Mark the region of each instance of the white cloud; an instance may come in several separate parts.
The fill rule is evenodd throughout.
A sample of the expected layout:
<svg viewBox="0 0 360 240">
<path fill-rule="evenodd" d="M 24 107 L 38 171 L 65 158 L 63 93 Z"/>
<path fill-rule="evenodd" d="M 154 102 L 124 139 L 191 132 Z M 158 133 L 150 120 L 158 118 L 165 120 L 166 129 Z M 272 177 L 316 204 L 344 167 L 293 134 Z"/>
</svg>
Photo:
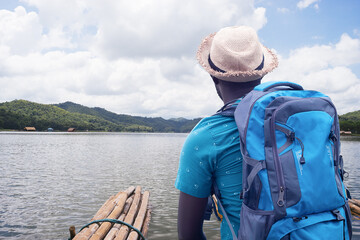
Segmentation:
<svg viewBox="0 0 360 240">
<path fill-rule="evenodd" d="M 277 8 L 277 12 L 279 12 L 285 14 L 290 12 L 291 11 L 287 8 Z"/>
<path fill-rule="evenodd" d="M 34 12 L 27 13 L 23 7 L 19 6 L 14 11 L 0 10 L 0 46 L 5 47 L 13 54 L 26 54 L 37 50 L 38 44 L 41 39 L 42 27 L 39 22 L 38 15 Z"/>
<path fill-rule="evenodd" d="M 26 3 L 38 9 L 40 22 L 46 31 L 57 30 L 52 35 L 60 36 L 66 34 L 71 37 L 71 41 L 84 44 L 88 39 L 79 42 L 73 35 L 82 38 L 89 26 L 96 29 L 95 43 L 91 50 L 112 59 L 123 57 L 153 57 L 193 55 L 199 40 L 197 36 L 204 36 L 224 26 L 239 24 L 249 25 L 257 29 L 262 28 L 266 22 L 265 8 L 254 8 L 254 0 L 225 0 L 221 2 L 214 0 L 207 1 L 203 0 L 197 1 L 156 0 L 120 1 L 105 0 L 101 1 L 89 0 L 55 0 L 51 1 L 43 0 L 22 0 Z M 74 47 L 68 45 L 69 39 L 60 43 L 65 47 Z"/>
<path fill-rule="evenodd" d="M 298 2 L 297 5 L 298 8 L 303 9 L 308 7 L 312 4 L 316 3 L 314 6 L 315 9 L 318 9 L 319 7 L 317 3 L 317 2 L 321 1 L 319 0 L 302 0 Z"/>
<path fill-rule="evenodd" d="M 19 5 L 14 11 L 0 10 L 0 102 L 16 99 L 23 99 L 45 103 L 72 101 L 89 106 L 100 106 L 115 112 L 151 116 L 176 117 L 196 117 L 211 114 L 221 105 L 208 74 L 197 65 L 195 55 L 197 48 L 203 37 L 225 26 L 239 24 L 250 25 L 256 29 L 262 28 L 266 23 L 265 8 L 254 8 L 254 0 L 195 1 L 157 0 L 151 1 L 141 0 L 137 1 L 87 0 L 20 0 L 36 11 L 28 13 L 25 8 Z M 212 101 L 215 104 L 204 104 Z"/>
<path fill-rule="evenodd" d="M 231 0 L 220 1 L 207 1 L 203 0 L 197 1 L 156 0 L 150 2 L 146 0 L 127 2 L 119 2 L 110 5 L 109 2 L 96 2 L 91 10 L 94 16 L 101 16 L 98 24 L 99 30 L 96 39 L 97 43 L 96 48 L 98 52 L 105 53 L 107 57 L 113 58 L 135 56 L 150 56 L 154 57 L 171 56 L 193 55 L 200 40 L 193 36 L 204 36 L 219 29 L 224 26 L 238 24 L 249 24 L 258 29 L 262 27 L 266 21 L 264 9 L 260 8 L 256 9 L 246 0 L 235 1 Z"/>
<path fill-rule="evenodd" d="M 99 106 L 118 113 L 147 116 L 178 117 L 198 117 L 214 113 L 222 104 L 217 95 L 209 75 L 196 63 L 195 53 L 202 38 L 224 26 L 240 24 L 249 25 L 259 30 L 267 23 L 266 9 L 261 7 L 255 8 L 253 0 L 195 1 L 156 0 L 152 1 L 141 0 L 134 2 L 105 0 L 101 1 L 89 0 L 22 0 L 35 8 L 37 12 L 28 12 L 21 6 L 12 11 L 0 10 L 0 102 L 22 99 L 44 103 L 55 103 L 71 101 L 88 106 Z M 343 112 L 349 111 L 354 105 L 350 101 L 359 101 L 354 93 L 360 90 L 359 79 L 351 70 L 352 64 L 358 64 L 360 57 L 360 40 L 343 33 L 338 43 L 334 44 L 311 46 L 293 50 L 288 58 L 280 58 L 280 68 L 265 79 L 296 81 L 307 87 L 319 89 L 333 98 Z"/>
<path fill-rule="evenodd" d="M 94 56 L 89 52 L 66 53 L 59 51 L 53 51 L 45 54 L 34 53 L 23 56 L 14 55 L 6 57 L 0 64 L 7 71 L 0 75 L 0 82 L 2 86 L 0 90 L 1 102 L 20 98 L 43 103 L 54 103 L 68 101 L 72 101 L 89 106 L 99 106 L 118 113 L 126 113 L 136 115 L 172 117 L 192 117 L 203 116 L 215 111 L 221 105 L 212 86 L 210 77 L 197 65 L 193 59 L 186 58 L 178 59 L 169 58 L 153 59 L 149 58 L 143 59 L 128 59 L 108 60 Z M 204 107 L 204 102 L 214 102 L 210 110 Z M 180 65 L 180 71 L 176 67 Z"/>
<path fill-rule="evenodd" d="M 356 103 L 360 102 L 360 95 L 355 91 L 360 91 L 360 78 L 352 71 L 351 66 L 360 63 L 360 38 L 351 38 L 348 34 L 343 34 L 340 38 L 339 42 L 335 44 L 323 45 L 317 45 L 310 47 L 306 47 L 293 50 L 288 58 L 279 57 L 280 61 L 279 68 L 269 75 L 265 80 L 279 80 L 296 82 L 302 85 L 307 89 L 312 89 L 320 91 L 331 97 L 337 107 L 340 115 L 350 111 L 358 110 L 358 106 Z"/>
</svg>

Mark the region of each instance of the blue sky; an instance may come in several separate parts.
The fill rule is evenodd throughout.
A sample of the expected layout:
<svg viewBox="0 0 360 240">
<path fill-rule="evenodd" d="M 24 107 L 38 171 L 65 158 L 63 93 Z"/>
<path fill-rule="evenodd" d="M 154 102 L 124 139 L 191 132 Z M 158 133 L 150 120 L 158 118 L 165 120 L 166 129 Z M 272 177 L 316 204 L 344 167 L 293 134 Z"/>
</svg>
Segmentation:
<svg viewBox="0 0 360 240">
<path fill-rule="evenodd" d="M 277 0 L 275 1 L 259 1 L 256 5 L 266 7 L 267 19 L 267 24 L 259 32 L 260 37 L 262 37 L 268 45 L 276 49 L 283 55 L 288 54 L 290 49 L 317 44 L 327 44 L 337 42 L 343 33 L 347 33 L 351 36 L 355 37 L 359 37 L 360 31 L 360 1 L 354 0 L 324 0 L 316 2 L 303 9 L 296 7 L 299 1 L 289 0 Z M 356 36 L 354 30 L 358 31 Z"/>
<path fill-rule="evenodd" d="M 222 27 L 234 25 L 249 25 L 256 29 L 262 43 L 277 53 L 280 62 L 278 69 L 266 76 L 263 81 L 275 80 L 292 81 L 302 84 L 306 88 L 320 90 L 332 98 L 341 114 L 360 109 L 360 16 L 360 2 L 356 0 L 229 0 L 218 1 L 214 0 L 183 1 L 171 0 L 142 0 L 130 1 L 94 0 L 90 1 L 78 0 L 0 0 L 0 102 L 24 99 L 41 103 L 56 103 L 70 101 L 93 107 L 97 106 L 105 108 L 113 112 L 144 116 L 179 117 L 200 117 L 210 115 L 221 107 L 222 103 L 218 98 L 208 75 L 196 62 L 195 54 L 202 39 L 209 34 L 217 31 Z"/>
</svg>

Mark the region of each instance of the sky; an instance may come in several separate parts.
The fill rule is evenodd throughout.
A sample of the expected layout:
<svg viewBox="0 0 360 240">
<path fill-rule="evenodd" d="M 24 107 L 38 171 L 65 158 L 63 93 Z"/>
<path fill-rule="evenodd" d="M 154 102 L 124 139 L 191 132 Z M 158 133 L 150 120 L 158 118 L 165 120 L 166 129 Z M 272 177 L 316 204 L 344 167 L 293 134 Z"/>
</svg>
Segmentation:
<svg viewBox="0 0 360 240">
<path fill-rule="evenodd" d="M 45 104 L 60 103 L 70 101 L 90 107 L 101 107 L 116 113 L 140 116 L 169 118 L 178 117 L 192 118 L 209 116 L 222 106 L 210 77 L 198 64 L 195 57 L 197 49 L 203 38 L 226 26 L 248 25 L 256 30 L 262 43 L 276 53 L 279 59 L 279 67 L 264 77 L 263 81 L 289 81 L 301 84 L 304 88 L 321 91 L 332 99 L 340 114 L 360 109 L 360 1 L 356 0 L 201 0 L 133 0 L 0 0 L 0 102 L 22 99 Z"/>
</svg>

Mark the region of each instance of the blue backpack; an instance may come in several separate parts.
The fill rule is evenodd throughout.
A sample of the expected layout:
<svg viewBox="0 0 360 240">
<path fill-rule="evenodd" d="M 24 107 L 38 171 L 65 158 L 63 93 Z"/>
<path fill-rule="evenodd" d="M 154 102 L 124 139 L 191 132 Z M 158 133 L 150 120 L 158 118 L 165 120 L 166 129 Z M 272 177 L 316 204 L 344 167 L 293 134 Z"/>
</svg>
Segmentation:
<svg viewBox="0 0 360 240">
<path fill-rule="evenodd" d="M 302 239 L 352 239 L 351 215 L 343 182 L 343 161 L 340 152 L 340 145 L 339 126 L 337 112 L 330 98 L 320 92 L 305 90 L 298 84 L 287 82 L 266 82 L 255 87 L 253 91 L 246 95 L 237 106 L 235 112 L 231 108 L 225 111 L 225 115 L 232 111 L 240 134 L 240 145 L 243 158 L 243 190 L 241 196 L 243 200 L 240 217 L 240 228 L 237 237 L 232 229 L 233 239 L 252 240 L 269 239 L 273 240 Z M 224 217 L 228 220 L 223 210 Z"/>
</svg>

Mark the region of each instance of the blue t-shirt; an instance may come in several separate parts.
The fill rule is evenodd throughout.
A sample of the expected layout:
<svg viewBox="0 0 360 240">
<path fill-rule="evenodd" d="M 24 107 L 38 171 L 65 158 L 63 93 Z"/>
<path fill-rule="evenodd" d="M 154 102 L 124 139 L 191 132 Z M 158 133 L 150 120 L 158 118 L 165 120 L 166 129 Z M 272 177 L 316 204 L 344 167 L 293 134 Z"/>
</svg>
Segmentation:
<svg viewBox="0 0 360 240">
<path fill-rule="evenodd" d="M 240 198 L 240 194 L 242 190 L 242 156 L 240 151 L 239 134 L 234 118 L 220 115 L 215 115 L 201 120 L 190 133 L 185 142 L 181 153 L 177 178 L 175 183 L 175 187 L 185 193 L 200 198 L 208 197 L 211 193 L 212 179 L 213 175 L 221 194 L 221 202 L 233 226 L 236 235 L 240 224 L 240 212 L 242 200 Z M 231 233 L 224 217 L 221 226 L 221 239 L 232 239 Z"/>
</svg>

